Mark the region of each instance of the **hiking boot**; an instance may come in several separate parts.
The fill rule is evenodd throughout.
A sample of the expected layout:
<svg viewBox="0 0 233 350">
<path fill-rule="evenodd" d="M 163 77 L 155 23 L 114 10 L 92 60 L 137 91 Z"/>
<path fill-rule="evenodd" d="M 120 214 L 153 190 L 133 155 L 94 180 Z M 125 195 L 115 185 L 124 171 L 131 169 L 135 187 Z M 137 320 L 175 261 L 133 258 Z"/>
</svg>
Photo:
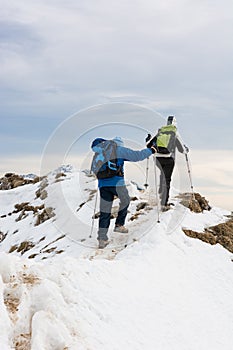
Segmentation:
<svg viewBox="0 0 233 350">
<path fill-rule="evenodd" d="M 107 240 L 99 240 L 99 247 L 97 248 L 102 249 L 104 249 L 109 243 L 109 241 Z"/>
<path fill-rule="evenodd" d="M 115 226 L 114 231 L 114 232 L 123 233 L 128 233 L 128 229 L 124 226 Z"/>
<path fill-rule="evenodd" d="M 164 212 L 168 211 L 171 207 L 169 206 L 171 205 L 162 205 L 161 207 L 161 211 Z"/>
</svg>

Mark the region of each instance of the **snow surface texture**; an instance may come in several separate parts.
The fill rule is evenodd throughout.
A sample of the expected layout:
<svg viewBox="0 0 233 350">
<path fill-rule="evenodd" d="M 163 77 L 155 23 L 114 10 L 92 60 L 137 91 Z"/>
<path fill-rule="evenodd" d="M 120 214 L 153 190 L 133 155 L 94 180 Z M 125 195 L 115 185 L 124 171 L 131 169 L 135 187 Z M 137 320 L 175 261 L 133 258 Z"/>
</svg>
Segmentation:
<svg viewBox="0 0 233 350">
<path fill-rule="evenodd" d="M 184 235 L 182 227 L 198 230 L 202 230 L 207 226 L 226 221 L 227 211 L 218 208 L 199 214 L 192 213 L 184 207 L 174 198 L 175 205 L 173 209 L 161 214 L 160 223 L 157 223 L 157 214 L 153 192 L 140 193 L 134 184 L 129 185 L 130 196 L 139 198 L 131 203 L 128 219 L 136 213 L 141 212 L 137 219 L 126 223 L 130 230 L 127 248 L 123 249 L 125 242 L 121 245 L 112 233 L 113 221 L 108 235 L 112 241 L 110 248 L 102 251 L 96 249 L 96 232 L 98 219 L 94 223 L 93 237 L 89 238 L 91 228 L 96 186 L 94 179 L 86 174 L 70 170 L 60 177 L 59 170 L 49 175 L 46 185 L 47 196 L 44 200 L 34 195 L 42 183 L 0 192 L 1 208 L 0 230 L 4 238 L 0 244 L 0 349 L 65 350 L 122 350 L 207 350 L 231 350 L 233 342 L 233 293 L 232 254 L 219 245 L 212 246 Z M 13 213 L 15 204 L 26 202 L 35 207 L 39 206 L 52 207 L 56 215 L 34 227 L 39 212 L 28 211 L 21 220 L 15 221 L 20 213 Z M 33 244 L 22 250 L 16 249 L 9 255 L 10 247 L 29 241 Z M 147 200 L 149 208 L 136 211 L 137 205 Z"/>
</svg>

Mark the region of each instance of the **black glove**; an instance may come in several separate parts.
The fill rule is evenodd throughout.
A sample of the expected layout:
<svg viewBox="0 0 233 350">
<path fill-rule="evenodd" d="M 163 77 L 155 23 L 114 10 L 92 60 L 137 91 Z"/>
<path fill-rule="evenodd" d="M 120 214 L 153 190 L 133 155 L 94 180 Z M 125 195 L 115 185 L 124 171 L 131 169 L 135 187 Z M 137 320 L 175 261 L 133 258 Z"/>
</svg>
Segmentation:
<svg viewBox="0 0 233 350">
<path fill-rule="evenodd" d="M 188 155 L 189 149 L 185 144 L 184 147 L 184 152 L 186 155 L 187 153 Z"/>
<path fill-rule="evenodd" d="M 158 152 L 157 151 L 157 150 L 155 146 L 151 146 L 150 149 L 151 149 L 153 154 Z"/>
<path fill-rule="evenodd" d="M 145 140 L 146 144 L 151 138 L 151 134 L 148 134 Z"/>
<path fill-rule="evenodd" d="M 150 134 L 149 133 L 146 139 L 146 144 L 147 148 L 151 148 L 152 146 L 156 147 L 156 142 L 157 138 L 155 137 L 152 138 Z"/>
</svg>

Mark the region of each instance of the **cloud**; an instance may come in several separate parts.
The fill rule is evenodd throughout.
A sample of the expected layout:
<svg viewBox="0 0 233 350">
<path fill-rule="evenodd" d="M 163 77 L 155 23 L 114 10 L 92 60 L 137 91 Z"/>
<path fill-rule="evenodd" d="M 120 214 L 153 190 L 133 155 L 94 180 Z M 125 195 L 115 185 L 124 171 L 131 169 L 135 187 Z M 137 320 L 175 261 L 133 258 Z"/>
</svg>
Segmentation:
<svg viewBox="0 0 233 350">
<path fill-rule="evenodd" d="M 31 22 L 31 30 L 38 33 L 47 45 L 40 50 L 40 59 L 34 61 L 35 69 L 31 74 L 38 78 L 37 83 L 44 86 L 45 92 L 50 85 L 61 91 L 77 92 L 80 88 L 84 91 L 95 89 L 102 90 L 123 89 L 139 91 L 143 88 L 146 93 L 157 90 L 158 96 L 165 93 L 177 96 L 178 91 L 184 87 L 202 89 L 200 85 L 200 76 L 204 74 L 202 81 L 208 77 L 209 85 L 222 70 L 218 69 L 224 60 L 232 61 L 227 53 L 230 44 L 222 39 L 221 32 L 225 30 L 227 17 L 220 6 L 212 5 L 213 12 L 208 16 L 208 2 L 192 4 L 188 1 L 168 1 L 165 5 L 148 1 L 137 1 L 134 6 L 128 1 L 120 1 L 116 4 L 108 1 L 90 2 L 85 5 L 72 1 L 67 5 L 62 1 L 55 5 L 54 1 L 46 4 L 43 0 L 36 5 L 23 1 L 17 17 L 27 22 L 32 18 L 37 19 Z M 219 62 L 219 46 L 216 41 L 221 45 L 222 60 Z"/>
<path fill-rule="evenodd" d="M 121 0 L 117 2 L 104 0 L 83 2 L 75 0 L 68 1 L 60 0 L 30 2 L 23 0 L 19 3 L 14 0 L 10 2 L 2 1 L 2 34 L 0 38 L 1 62 L 0 80 L 1 102 L 1 118 L 9 118 L 8 127 L 10 131 L 10 117 L 15 116 L 25 125 L 27 118 L 45 118 L 54 120 L 53 126 L 81 108 L 108 101 L 124 101 L 143 104 L 148 107 L 152 107 L 165 116 L 170 113 L 177 114 L 181 130 L 192 147 L 215 147 L 232 148 L 232 144 L 230 130 L 232 126 L 232 97 L 233 85 L 230 78 L 233 67 L 232 54 L 232 34 L 231 23 L 233 15 L 231 0 L 211 1 L 169 0 L 165 2 L 146 1 L 138 0 L 134 2 Z M 219 138 L 218 131 L 221 127 L 224 137 Z M 44 133 L 48 127 L 44 122 Z"/>
<path fill-rule="evenodd" d="M 0 20 L 0 38 L 1 48 L 18 51 L 19 49 L 23 50 L 25 49 L 31 52 L 35 49 L 38 44 L 40 40 L 34 29 L 31 25 L 11 20 Z"/>
</svg>

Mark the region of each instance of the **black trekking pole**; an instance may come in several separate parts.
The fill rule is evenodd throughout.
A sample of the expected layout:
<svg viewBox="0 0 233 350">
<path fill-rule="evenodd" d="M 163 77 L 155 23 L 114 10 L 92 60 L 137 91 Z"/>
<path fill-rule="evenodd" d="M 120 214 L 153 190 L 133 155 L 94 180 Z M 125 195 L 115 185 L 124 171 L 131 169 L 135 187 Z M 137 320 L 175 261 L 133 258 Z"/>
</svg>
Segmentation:
<svg viewBox="0 0 233 350">
<path fill-rule="evenodd" d="M 144 185 L 146 189 L 147 189 L 149 185 L 148 182 L 149 167 L 149 158 L 147 158 L 146 171 L 146 181 Z"/>
<path fill-rule="evenodd" d="M 155 183 L 156 194 L 157 208 L 157 223 L 160 223 L 160 218 L 159 203 L 158 187 L 157 178 L 157 174 L 156 167 L 157 169 L 156 161 L 156 157 L 154 154 L 153 158 L 154 162 L 154 167 Z"/>
<path fill-rule="evenodd" d="M 147 189 L 149 185 L 148 182 L 149 166 L 149 157 L 147 158 L 146 169 L 146 181 L 144 185 L 146 189 Z M 145 140 L 147 144 L 147 142 L 151 139 L 151 134 L 148 134 Z"/>
<path fill-rule="evenodd" d="M 96 191 L 95 201 L 93 214 L 92 221 L 91 232 L 89 236 L 89 238 L 92 238 L 94 227 L 94 223 L 96 212 L 97 203 L 98 193 L 98 188 Z"/>
<path fill-rule="evenodd" d="M 190 164 L 187 152 L 187 150 L 186 148 L 185 157 L 187 166 L 189 178 L 190 182 L 191 188 L 193 199 L 195 199 L 195 195 L 194 190 L 192 179 Z"/>
</svg>

